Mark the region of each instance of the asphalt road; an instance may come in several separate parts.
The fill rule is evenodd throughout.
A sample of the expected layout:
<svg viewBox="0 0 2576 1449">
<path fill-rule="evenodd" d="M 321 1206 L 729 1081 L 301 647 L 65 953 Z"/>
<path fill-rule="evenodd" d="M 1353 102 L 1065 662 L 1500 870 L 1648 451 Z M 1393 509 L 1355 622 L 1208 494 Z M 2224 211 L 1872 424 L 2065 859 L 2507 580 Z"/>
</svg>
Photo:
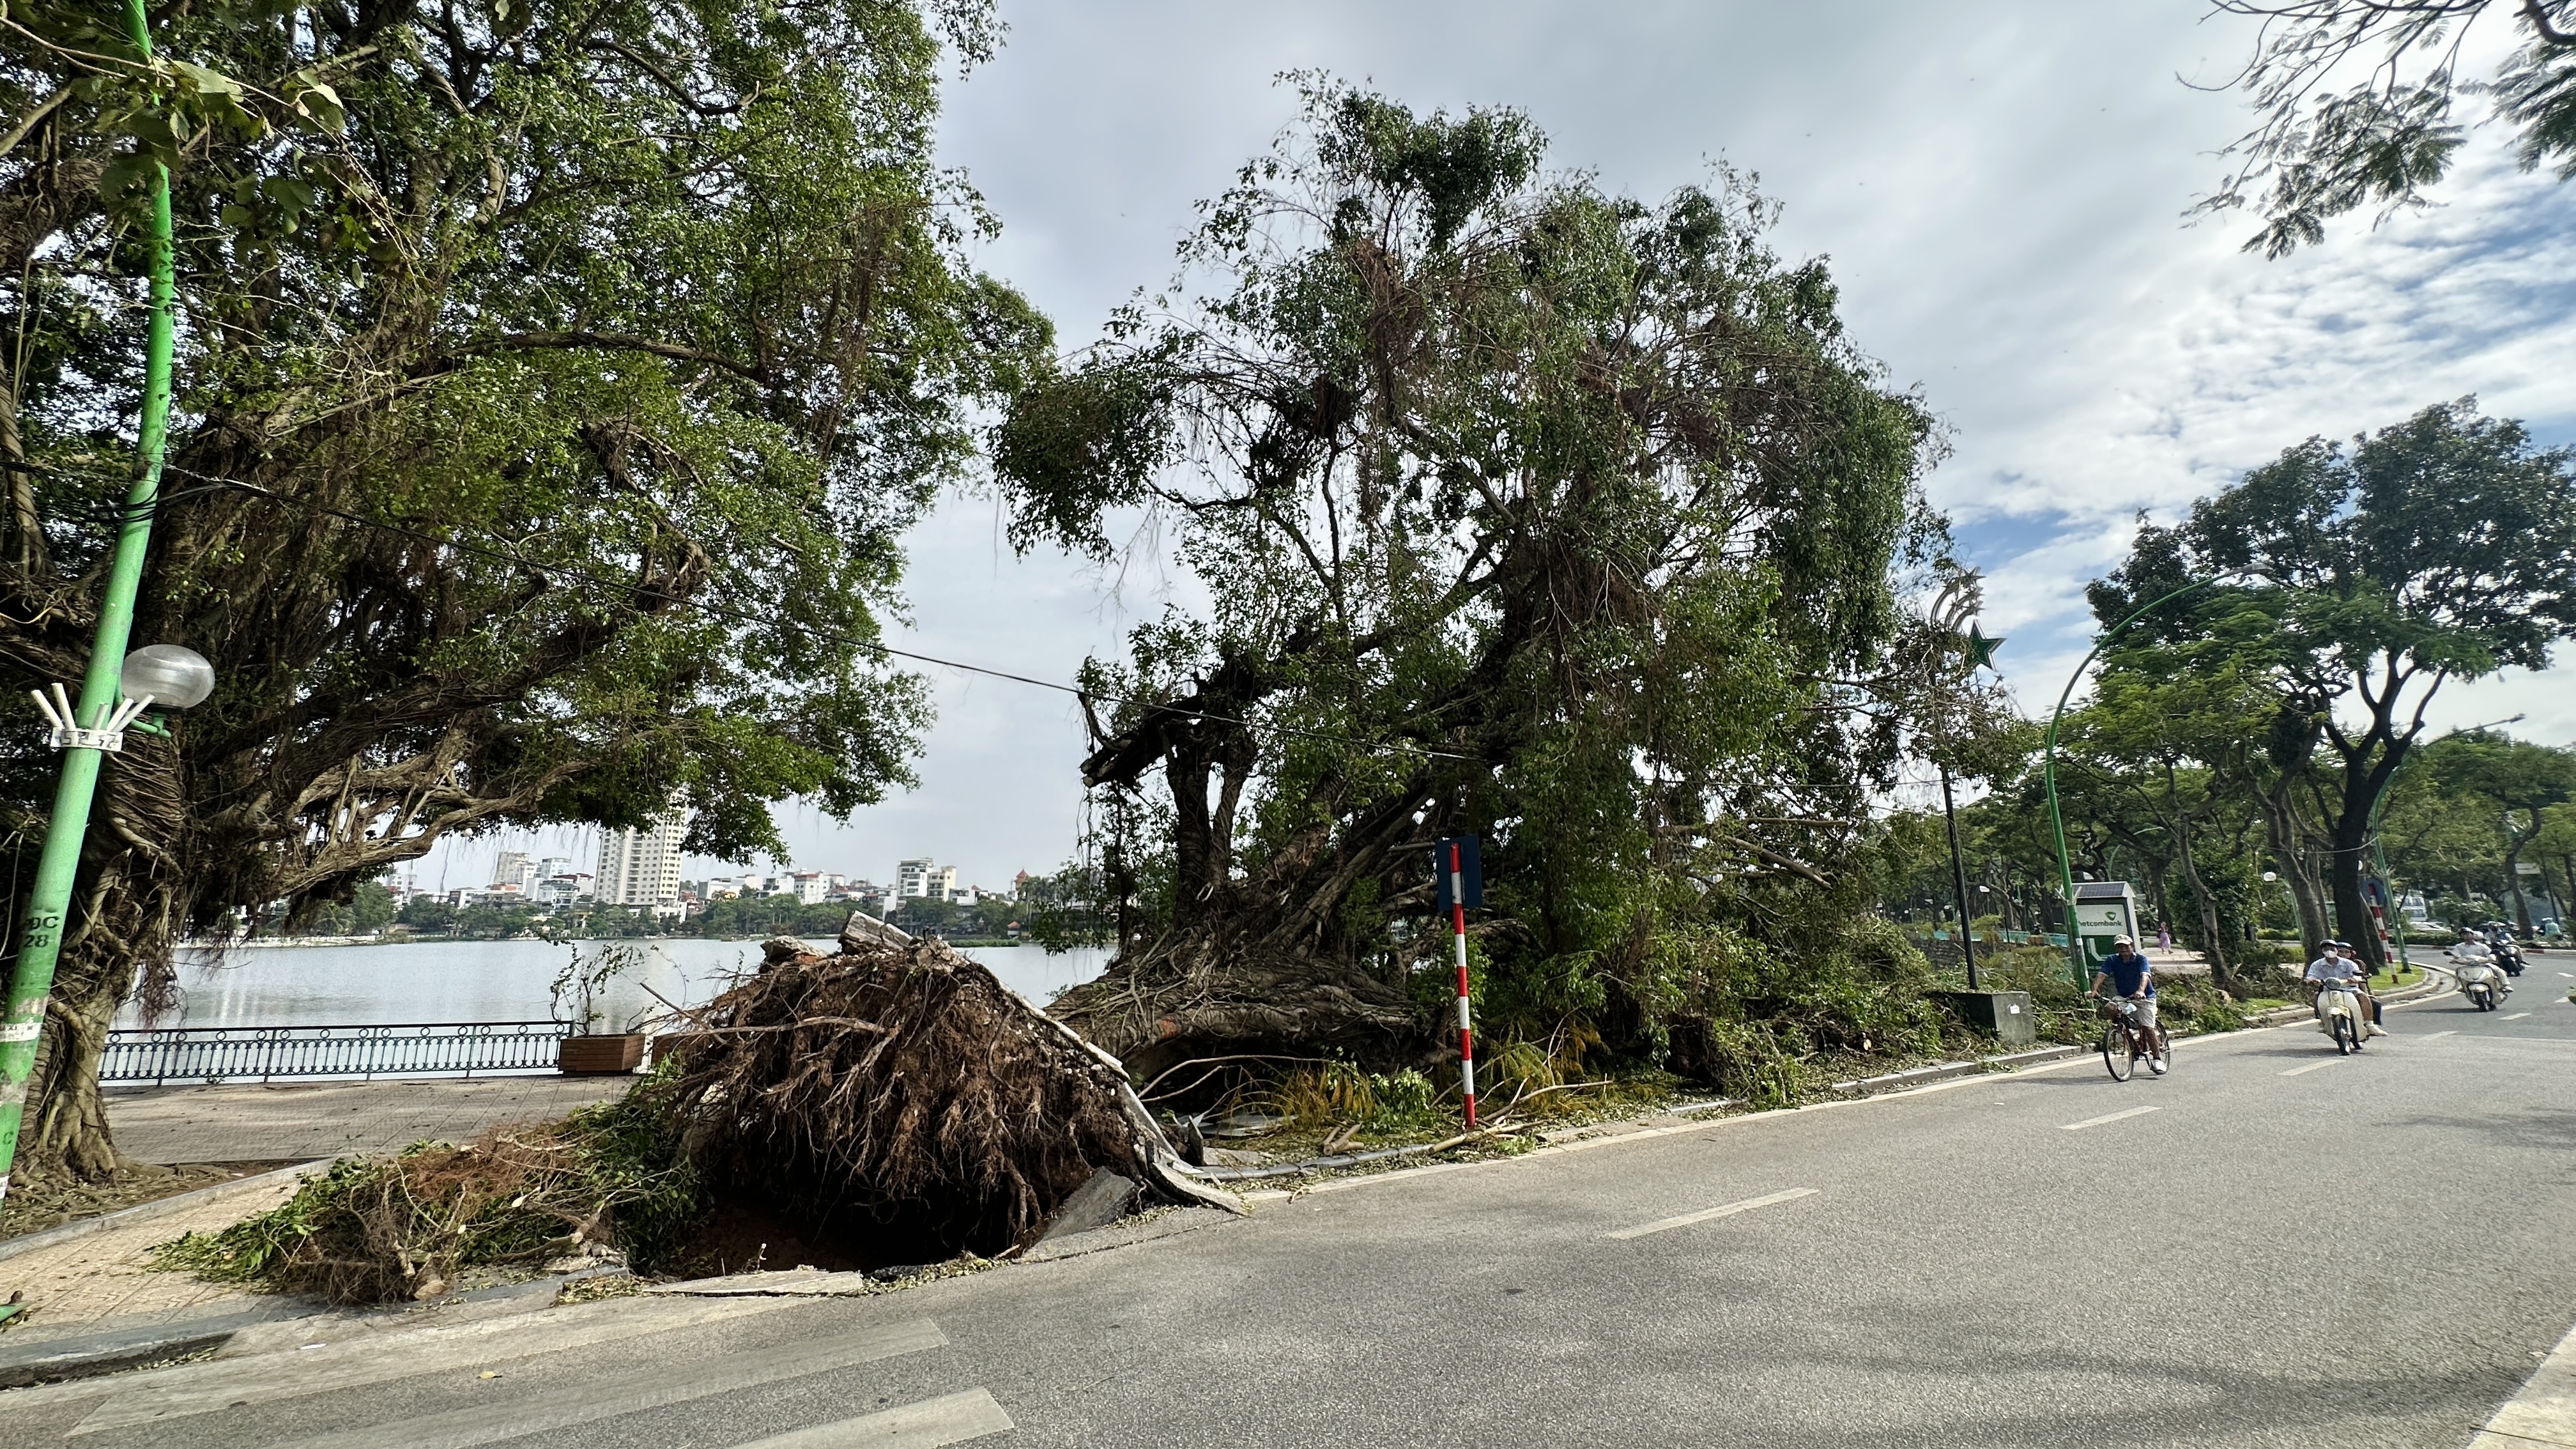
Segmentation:
<svg viewBox="0 0 2576 1449">
<path fill-rule="evenodd" d="M 1265 1205 L 1253 1220 L 1065 1261 L 996 1271 L 881 1297 L 758 1309 L 628 1301 L 566 1311 L 592 1339 L 359 1353 L 345 1347 L 180 1370 L 165 1390 L 119 1380 L 0 1396 L 7 1442 L 129 1446 L 529 1444 L 836 1449 L 865 1444 L 1348 1446 L 2462 1445 L 2576 1321 L 2576 1024 L 2553 958 L 2541 958 L 2503 1012 L 2480 1015 L 2447 998 L 2388 1013 L 2397 1035 L 2346 1061 L 2309 1029 L 2291 1028 L 2186 1043 L 2173 1077 L 2113 1083 L 2095 1060 L 1846 1106 L 1742 1118 L 1644 1141 L 1390 1180 Z"/>
</svg>

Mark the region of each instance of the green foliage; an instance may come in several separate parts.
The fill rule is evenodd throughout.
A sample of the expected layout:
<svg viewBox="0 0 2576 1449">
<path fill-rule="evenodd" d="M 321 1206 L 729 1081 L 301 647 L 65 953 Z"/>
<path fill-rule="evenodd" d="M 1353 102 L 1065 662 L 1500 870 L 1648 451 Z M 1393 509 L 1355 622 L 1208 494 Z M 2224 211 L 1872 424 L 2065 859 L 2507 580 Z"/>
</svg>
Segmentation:
<svg viewBox="0 0 2576 1449">
<path fill-rule="evenodd" d="M 2576 450 L 2538 448 L 2520 423 L 2483 417 L 2464 399 L 2344 445 L 2311 438 L 2196 506 L 2177 528 L 2142 527 L 2129 561 L 2089 592 L 2106 626 L 2195 580 L 2208 585 L 2153 608 L 2122 652 L 2188 695 L 2223 685 L 2225 707 L 2187 706 L 2188 724 L 2206 739 L 2182 744 L 2205 762 L 2240 774 L 2271 821 L 2272 845 L 2320 861 L 2341 933 L 2377 956 L 2359 880 L 2382 801 L 2422 731 L 2425 706 L 2446 682 L 2547 666 L 2552 645 L 2576 634 Z"/>
<path fill-rule="evenodd" d="M 648 1 L 278 6 L 255 0 L 154 8 L 158 60 L 145 67 L 99 6 L 35 0 L 0 35 L 0 99 L 25 131 L 0 166 L 11 227 L 0 250 L 0 317 L 17 343 L 0 375 L 10 502 L 0 527 L 0 655 L 15 686 L 80 675 L 139 410 L 140 259 L 131 208 L 153 160 L 168 164 L 178 246 L 180 393 L 136 638 L 189 644 L 216 665 L 214 698 L 110 767 L 101 808 L 167 852 L 104 874 L 102 845 L 80 890 L 115 922 L 65 962 L 65 1002 L 112 1010 L 136 962 L 166 973 L 169 936 L 285 900 L 294 925 L 446 835 L 566 821 L 628 827 L 685 805 L 692 851 L 735 859 L 779 849 L 769 805 L 791 796 L 843 817 L 907 781 L 927 696 L 879 653 L 879 619 L 900 604 L 902 531 L 974 458 L 986 404 L 1015 391 L 1052 346 L 1046 320 L 966 258 L 992 219 L 933 152 L 941 51 L 988 52 L 994 25 L 978 0 L 836 0 L 784 9 Z M 0 796 L 31 820 L 51 797 L 51 755 L 0 745 Z"/>
<path fill-rule="evenodd" d="M 2274 258 L 2323 240 L 2325 221 L 2369 206 L 2382 217 L 2431 205 L 2429 193 L 2449 172 L 2470 127 L 2454 115 L 2462 90 L 2494 97 L 2494 120 L 2516 128 L 2523 168 L 2555 163 L 2562 179 L 2576 174 L 2576 42 L 2564 0 L 2433 0 L 2429 3 L 2343 0 L 2282 4 L 2261 0 L 2213 0 L 2213 11 L 2261 17 L 2254 52 L 2237 81 L 2250 94 L 2258 124 L 2225 150 L 2237 159 L 2217 191 L 2194 209 L 2214 213 L 2259 206 L 2264 224 L 2244 245 Z M 2488 17 L 2524 38 L 2487 80 L 2464 76 L 2459 66 L 2467 30 Z"/>
<path fill-rule="evenodd" d="M 189 1271 L 210 1281 L 253 1284 L 269 1291 L 314 1294 L 340 1302 L 390 1301 L 450 1289 L 465 1268 L 533 1264 L 594 1240 L 614 1244 L 638 1271 L 649 1271 L 673 1250 L 703 1204 L 698 1182 L 686 1162 L 666 1098 L 674 1074 L 664 1069 L 618 1100 L 586 1107 L 547 1127 L 498 1130 L 465 1147 L 423 1142 L 394 1157 L 346 1157 L 303 1185 L 285 1204 L 213 1233 L 190 1233 L 155 1250 L 155 1267 Z"/>
<path fill-rule="evenodd" d="M 1678 988 L 1702 935 L 1800 956 L 1810 916 L 1851 908 L 1828 884 L 1851 863 L 1870 793 L 1890 780 L 1920 692 L 1887 655 L 1925 653 L 1898 604 L 1909 572 L 1937 573 L 1942 529 L 1916 485 L 1937 446 L 1933 422 L 1845 338 L 1827 268 L 1768 249 L 1773 208 L 1730 172 L 1650 204 L 1539 169 L 1544 137 L 1510 109 L 1421 113 L 1361 89 L 1301 76 L 1305 122 L 1207 206 L 1173 293 L 1198 300 L 1120 317 L 1097 347 L 1023 391 L 996 437 L 996 479 L 1022 546 L 1043 538 L 1096 553 L 1141 510 L 1168 520 L 1209 604 L 1136 629 L 1125 659 L 1086 671 L 1101 728 L 1084 778 L 1106 792 L 1099 899 L 1138 969 L 1204 949 L 1223 960 L 1242 943 L 1383 982 L 1390 1000 L 1438 1001 L 1446 951 L 1426 899 L 1426 840 L 1468 830 L 1482 835 L 1489 915 L 1475 965 L 1489 1022 L 1534 1043 L 1578 1022 L 1639 1063 L 1663 1053 L 1668 1016 L 1703 1009 Z M 1859 990 L 1813 1009 L 1854 1041 L 1879 1028 Z"/>
</svg>

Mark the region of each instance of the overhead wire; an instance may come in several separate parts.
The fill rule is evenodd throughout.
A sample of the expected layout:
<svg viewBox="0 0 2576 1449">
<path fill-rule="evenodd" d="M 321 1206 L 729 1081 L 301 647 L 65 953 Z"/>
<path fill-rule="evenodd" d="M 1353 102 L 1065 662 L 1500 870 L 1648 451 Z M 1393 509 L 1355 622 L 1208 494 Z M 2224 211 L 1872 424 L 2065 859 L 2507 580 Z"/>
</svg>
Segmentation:
<svg viewBox="0 0 2576 1449">
<path fill-rule="evenodd" d="M 742 624 L 767 625 L 775 620 L 757 613 L 563 565 L 543 562 L 504 548 L 441 536 L 426 530 L 372 518 L 241 479 L 212 474 L 165 462 L 162 471 L 198 480 L 205 486 L 161 493 L 141 502 L 104 504 L 90 510 L 103 521 L 113 516 L 117 526 L 148 515 L 163 503 L 210 492 L 231 491 L 305 509 L 351 525 L 405 537 L 434 547 L 447 548 L 550 576 L 642 598 Z M 1369 749 L 1384 749 L 1473 764 L 1483 763 L 1477 757 L 1404 741 L 1363 741 L 1347 735 L 1231 716 L 1143 697 L 1097 693 L 1081 687 L 897 647 L 828 627 L 809 626 L 811 632 L 874 655 L 974 674 L 1075 696 L 1080 699 L 1184 716 L 1200 722 L 1236 726 Z"/>
</svg>

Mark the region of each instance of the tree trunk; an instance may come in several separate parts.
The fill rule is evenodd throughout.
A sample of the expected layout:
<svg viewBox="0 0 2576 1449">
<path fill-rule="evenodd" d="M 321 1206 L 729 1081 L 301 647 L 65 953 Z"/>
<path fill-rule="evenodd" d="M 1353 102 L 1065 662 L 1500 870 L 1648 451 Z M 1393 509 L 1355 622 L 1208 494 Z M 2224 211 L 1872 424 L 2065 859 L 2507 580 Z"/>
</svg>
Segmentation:
<svg viewBox="0 0 2576 1449">
<path fill-rule="evenodd" d="M 2352 943 L 2360 959 L 2374 972 L 2386 968 L 2386 956 L 2362 887 L 2361 857 L 2368 840 L 2366 817 L 2355 819 L 2349 811 L 2338 821 L 2332 838 L 2334 848 L 2327 862 L 2338 937 Z"/>
<path fill-rule="evenodd" d="M 2504 860 L 2508 887 L 2512 895 L 2515 909 L 2517 933 L 2527 939 L 2534 935 L 2533 920 L 2526 895 L 2521 885 L 2521 874 L 2518 869 L 2522 841 L 2515 841 Z"/>
<path fill-rule="evenodd" d="M 31 1176 L 60 1171 L 89 1181 L 110 1177 L 121 1164 L 97 1078 L 116 1010 L 130 997 L 139 996 L 153 1009 L 167 1007 L 175 997 L 174 950 L 193 896 L 169 846 L 182 826 L 173 749 L 169 742 L 130 732 L 124 752 L 108 758 L 102 776 L 35 1061 L 18 1151 Z"/>
<path fill-rule="evenodd" d="M 2212 971 L 2213 983 L 2221 990 L 2237 996 L 2244 995 L 2227 955 L 2216 904 L 2197 872 L 2188 815 L 2180 805 L 2171 762 L 2166 763 L 2168 807 L 2172 810 L 2173 831 L 2179 861 L 2196 904 L 2203 931 L 2204 952 Z"/>
<path fill-rule="evenodd" d="M 2285 771 L 2267 788 L 2258 788 L 2252 792 L 2260 808 L 2274 856 L 2290 888 L 2302 938 L 2302 960 L 2313 960 L 2331 935 L 2326 918 L 2324 894 L 2316 873 L 2313 852 L 2308 848 L 2307 833 L 2292 796 L 2296 780 Z"/>
</svg>

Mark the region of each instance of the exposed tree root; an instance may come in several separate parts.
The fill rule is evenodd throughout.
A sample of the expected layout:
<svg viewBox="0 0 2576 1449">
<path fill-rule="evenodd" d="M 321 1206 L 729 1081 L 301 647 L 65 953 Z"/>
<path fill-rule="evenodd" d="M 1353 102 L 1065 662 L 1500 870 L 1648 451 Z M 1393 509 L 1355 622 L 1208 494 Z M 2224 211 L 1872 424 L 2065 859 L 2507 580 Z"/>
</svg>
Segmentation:
<svg viewBox="0 0 2576 1449">
<path fill-rule="evenodd" d="M 756 1184 L 765 1200 L 822 1222 L 863 1214 L 919 1222 L 950 1243 L 988 1253 L 1033 1240 L 1063 1201 L 1103 1168 L 1186 1201 L 1220 1197 L 1190 1181 L 1136 1099 L 1121 1065 L 1003 987 L 987 969 L 941 944 L 852 930 L 835 956 L 816 956 L 793 942 L 772 942 L 761 972 L 691 1014 L 676 1097 L 692 1162 L 709 1185 Z"/>
</svg>

